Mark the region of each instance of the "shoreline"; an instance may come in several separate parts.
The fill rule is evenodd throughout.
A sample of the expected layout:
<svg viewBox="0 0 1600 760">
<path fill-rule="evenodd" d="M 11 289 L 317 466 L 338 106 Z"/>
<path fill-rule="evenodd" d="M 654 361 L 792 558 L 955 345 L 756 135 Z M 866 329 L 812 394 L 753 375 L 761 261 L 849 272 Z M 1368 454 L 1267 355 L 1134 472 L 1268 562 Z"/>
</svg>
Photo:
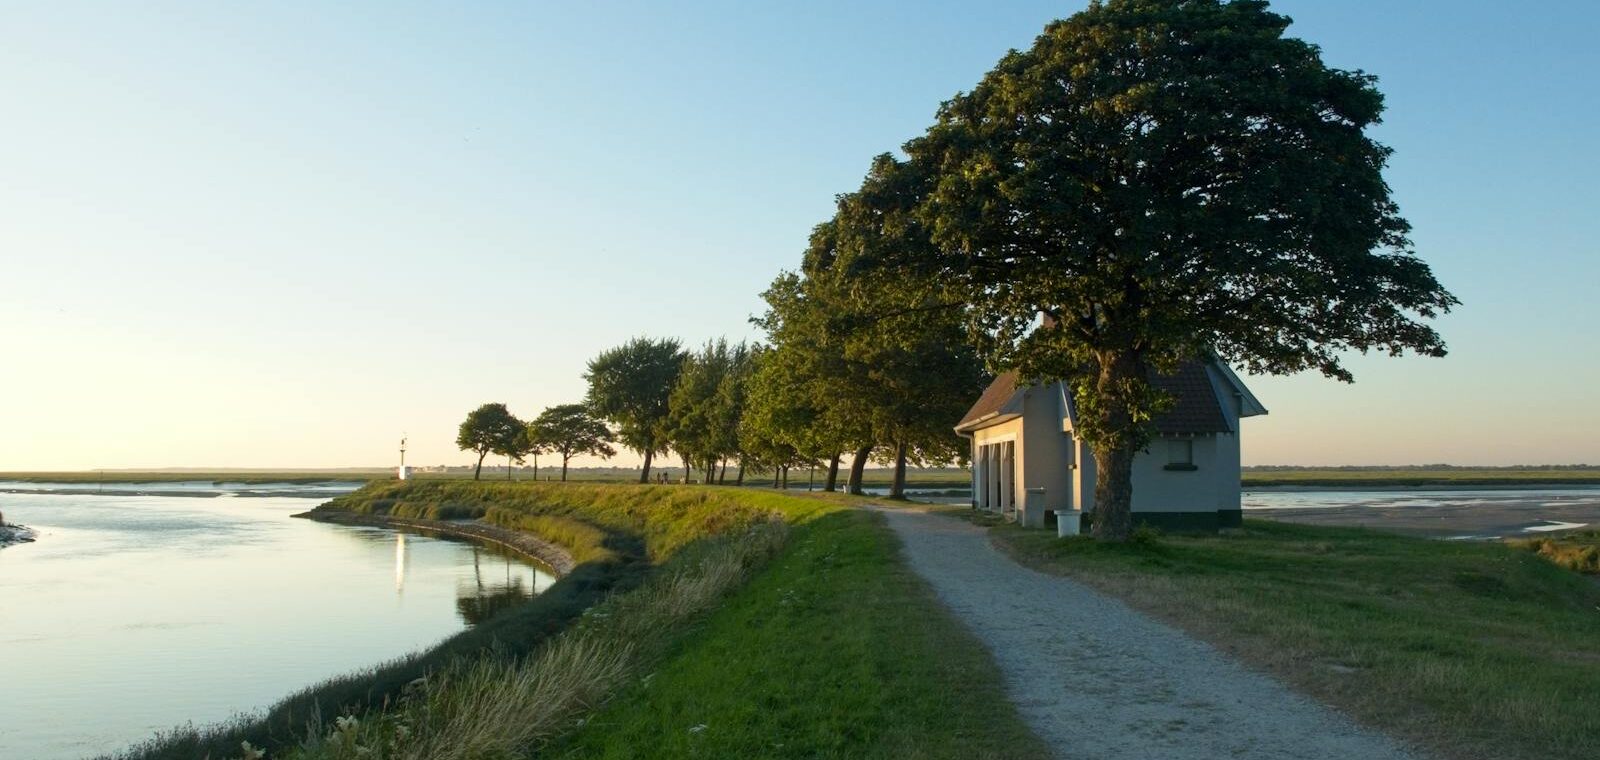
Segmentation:
<svg viewBox="0 0 1600 760">
<path fill-rule="evenodd" d="M 18 524 L 0 524 L 0 548 L 17 544 L 34 542 L 36 538 L 36 532 L 26 526 Z"/>
<path fill-rule="evenodd" d="M 1579 481 L 1548 480 L 1544 481 L 1491 480 L 1477 481 L 1468 480 L 1415 482 L 1367 480 L 1354 480 L 1347 481 L 1328 480 L 1324 481 L 1290 482 L 1277 481 L 1265 482 L 1243 481 L 1242 491 L 1291 492 L 1396 492 L 1419 491 L 1501 491 L 1524 490 L 1570 490 L 1575 491 L 1600 490 L 1600 482 L 1591 480 Z"/>
<path fill-rule="evenodd" d="M 290 517 L 341 525 L 413 530 L 486 543 L 504 548 L 547 567 L 559 578 L 569 575 L 576 566 L 571 554 L 558 544 L 538 538 L 528 533 L 477 521 L 446 521 L 367 514 L 318 507 L 306 512 L 295 514 Z"/>
</svg>

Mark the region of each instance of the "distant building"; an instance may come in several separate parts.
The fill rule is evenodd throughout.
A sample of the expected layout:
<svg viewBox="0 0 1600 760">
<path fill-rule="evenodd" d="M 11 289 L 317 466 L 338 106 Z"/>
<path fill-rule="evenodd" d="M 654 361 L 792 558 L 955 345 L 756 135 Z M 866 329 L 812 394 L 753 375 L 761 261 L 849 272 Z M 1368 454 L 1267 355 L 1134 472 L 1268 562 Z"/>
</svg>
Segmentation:
<svg viewBox="0 0 1600 760">
<path fill-rule="evenodd" d="M 1241 524 L 1240 419 L 1268 413 L 1233 371 L 1219 361 L 1185 363 L 1173 375 L 1152 377 L 1153 384 L 1175 396 L 1175 407 L 1154 419 L 1156 438 L 1133 461 L 1133 524 L 1146 523 L 1165 529 L 1211 529 Z M 1076 414 L 1069 387 L 1062 381 L 1020 388 L 1017 374 L 1008 372 L 995 380 L 956 426 L 957 433 L 970 439 L 974 506 L 1005 515 L 1028 527 L 1045 527 L 1048 515 L 1075 520 L 1094 509 L 1095 463 L 1089 444 L 1076 435 Z"/>
</svg>

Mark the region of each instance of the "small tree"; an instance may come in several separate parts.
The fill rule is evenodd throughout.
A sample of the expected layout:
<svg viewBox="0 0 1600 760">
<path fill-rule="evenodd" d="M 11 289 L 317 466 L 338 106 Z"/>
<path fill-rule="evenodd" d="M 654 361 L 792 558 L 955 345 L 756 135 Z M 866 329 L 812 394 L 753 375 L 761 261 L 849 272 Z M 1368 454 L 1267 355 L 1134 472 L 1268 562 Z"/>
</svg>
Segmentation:
<svg viewBox="0 0 1600 760">
<path fill-rule="evenodd" d="M 595 415 L 616 425 L 616 438 L 625 446 L 643 456 L 644 460 L 639 483 L 648 482 L 653 457 L 668 450 L 670 437 L 668 433 L 669 400 L 683 362 L 683 353 L 678 341 L 671 339 L 654 340 L 645 338 L 636 338 L 621 346 L 607 350 L 589 362 L 585 377 L 589 385 L 585 403 Z"/>
<path fill-rule="evenodd" d="M 609 444 L 615 441 L 613 433 L 602 421 L 592 416 L 588 408 L 581 404 L 569 404 L 548 408 L 530 424 L 531 438 L 538 441 L 542 448 L 561 457 L 561 481 L 566 482 L 569 460 L 575 456 L 590 455 L 609 458 L 617 452 Z"/>
<path fill-rule="evenodd" d="M 531 421 L 525 427 L 524 455 L 532 458 L 534 471 L 533 476 L 534 482 L 539 480 L 539 467 L 538 456 L 549 452 L 548 443 L 540 438 L 541 434 L 535 423 Z"/>
<path fill-rule="evenodd" d="M 474 480 L 480 479 L 483 460 L 491 452 L 511 457 L 522 450 L 525 440 L 524 424 L 509 412 L 505 405 L 500 403 L 488 403 L 470 412 L 459 428 L 456 443 L 460 449 L 477 453 L 478 457 L 474 474 Z"/>
</svg>

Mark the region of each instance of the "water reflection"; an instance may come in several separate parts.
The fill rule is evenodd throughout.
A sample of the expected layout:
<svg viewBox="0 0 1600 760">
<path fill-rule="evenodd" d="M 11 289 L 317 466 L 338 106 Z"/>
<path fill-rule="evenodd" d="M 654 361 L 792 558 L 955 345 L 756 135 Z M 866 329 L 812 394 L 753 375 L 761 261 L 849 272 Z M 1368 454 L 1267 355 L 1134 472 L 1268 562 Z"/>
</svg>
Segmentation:
<svg viewBox="0 0 1600 760">
<path fill-rule="evenodd" d="M 405 577 L 407 567 L 406 538 L 405 533 L 396 533 L 395 578 L 397 593 L 403 593 Z"/>
<path fill-rule="evenodd" d="M 472 590 L 458 596 L 456 604 L 458 614 L 467 625 L 473 626 L 483 623 L 501 612 L 527 601 L 535 595 L 531 588 L 525 587 L 521 578 L 516 578 L 508 585 L 500 585 Z"/>
<path fill-rule="evenodd" d="M 306 498 L 205 498 L 110 494 L 0 494 L 6 518 L 38 529 L 38 542 L 0 550 L 0 758 L 53 760 L 105 754 L 185 721 L 205 724 L 265 706 L 308 684 L 427 647 L 547 588 L 554 576 L 511 555 L 431 536 L 372 528 L 326 525 L 288 517 L 317 503 Z"/>
</svg>

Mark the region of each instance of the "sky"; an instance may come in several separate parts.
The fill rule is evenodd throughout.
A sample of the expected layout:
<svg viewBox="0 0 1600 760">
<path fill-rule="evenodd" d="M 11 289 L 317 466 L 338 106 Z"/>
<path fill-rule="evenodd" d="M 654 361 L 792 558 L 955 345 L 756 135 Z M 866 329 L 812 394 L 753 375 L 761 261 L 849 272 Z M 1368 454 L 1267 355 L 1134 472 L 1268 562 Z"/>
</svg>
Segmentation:
<svg viewBox="0 0 1600 760">
<path fill-rule="evenodd" d="M 923 132 L 940 102 L 976 83 L 1008 49 L 1028 46 L 1047 21 L 1081 9 L 1085 2 L 598 2 L 584 3 L 5 3 L 0 54 L 0 470 L 172 467 L 330 467 L 392 464 L 404 433 L 412 464 L 466 463 L 453 444 L 456 425 L 473 406 L 499 400 L 523 417 L 582 397 L 585 361 L 634 335 L 751 338 L 760 292 L 779 270 L 796 266 L 810 228 L 830 215 L 834 195 L 857 187 L 871 157 Z M 1600 355 L 1592 335 L 1600 326 L 1600 194 L 1596 190 L 1600 5 L 1564 0 L 1529 8 L 1497 2 L 1283 0 L 1273 8 L 1296 19 L 1289 33 L 1319 44 L 1329 65 L 1377 74 L 1390 110 L 1374 136 L 1397 151 L 1387 176 L 1421 255 L 1464 305 L 1436 323 L 1452 349 L 1448 359 L 1354 357 L 1354 386 L 1311 375 L 1245 379 L 1272 414 L 1244 423 L 1245 464 L 1600 463 Z"/>
</svg>

